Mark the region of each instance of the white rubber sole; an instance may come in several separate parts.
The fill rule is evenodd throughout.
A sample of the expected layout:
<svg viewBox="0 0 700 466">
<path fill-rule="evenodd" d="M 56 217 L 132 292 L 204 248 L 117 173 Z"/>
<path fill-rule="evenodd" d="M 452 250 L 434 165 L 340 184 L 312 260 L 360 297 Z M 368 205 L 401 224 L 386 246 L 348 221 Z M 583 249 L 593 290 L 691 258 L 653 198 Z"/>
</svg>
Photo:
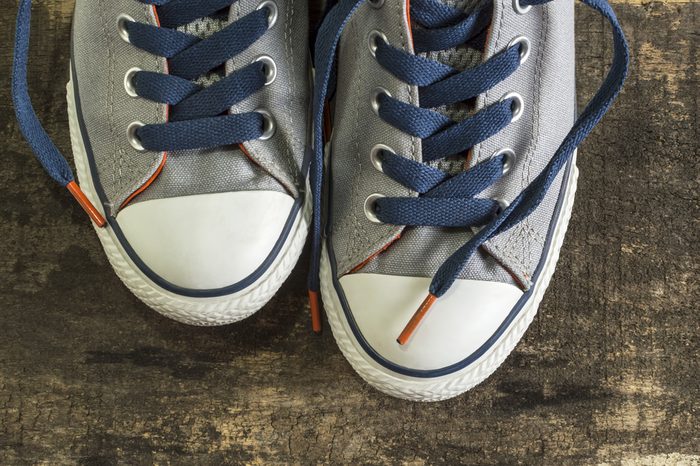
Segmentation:
<svg viewBox="0 0 700 466">
<path fill-rule="evenodd" d="M 321 287 L 324 307 L 335 338 L 341 350 L 356 372 L 372 386 L 389 395 L 399 398 L 415 401 L 438 401 L 448 399 L 464 393 L 489 377 L 503 362 L 520 340 L 536 315 L 540 303 L 553 275 L 571 215 L 576 189 L 578 174 L 574 158 L 574 166 L 569 178 L 558 221 L 546 261 L 529 300 L 525 304 L 518 315 L 494 345 L 476 361 L 459 371 L 444 376 L 432 378 L 419 378 L 402 375 L 383 367 L 367 354 L 356 339 L 346 318 L 338 295 L 333 284 L 332 271 L 325 244 L 321 264 Z"/>
<path fill-rule="evenodd" d="M 251 315 L 264 306 L 274 295 L 289 276 L 303 250 L 307 235 L 311 212 L 311 203 L 308 191 L 304 204 L 281 251 L 265 273 L 246 289 L 226 296 L 207 298 L 188 297 L 176 294 L 164 289 L 150 280 L 133 262 L 122 246 L 109 225 L 103 228 L 95 227 L 99 239 L 114 270 L 125 285 L 142 301 L 151 308 L 167 317 L 186 324 L 201 326 L 225 325 L 239 321 Z M 67 94 L 71 141 L 80 186 L 93 205 L 105 216 L 104 210 L 94 187 L 77 115 L 72 80 L 67 84 Z"/>
</svg>

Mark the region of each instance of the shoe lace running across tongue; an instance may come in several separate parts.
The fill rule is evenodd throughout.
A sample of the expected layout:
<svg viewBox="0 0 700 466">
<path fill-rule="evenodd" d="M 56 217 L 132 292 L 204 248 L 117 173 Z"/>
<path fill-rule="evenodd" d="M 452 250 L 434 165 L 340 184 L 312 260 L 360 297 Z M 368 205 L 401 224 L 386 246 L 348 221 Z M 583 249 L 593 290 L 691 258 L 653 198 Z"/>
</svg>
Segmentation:
<svg viewBox="0 0 700 466">
<path fill-rule="evenodd" d="M 264 62 L 256 61 L 227 76 L 219 72 L 225 63 L 247 49 L 264 35 L 277 16 L 271 2 L 262 3 L 262 7 L 225 26 L 220 22 L 202 37 L 189 32 L 196 21 L 216 21 L 217 15 L 238 0 L 138 0 L 142 3 L 156 7 L 158 26 L 135 22 L 125 18 L 119 22 L 123 37 L 134 46 L 168 60 L 168 74 L 139 71 L 130 76 L 134 93 L 142 98 L 169 105 L 169 116 L 166 124 L 134 125 L 129 136 L 136 149 L 160 152 L 218 147 L 238 144 L 263 137 L 274 126 L 269 116 L 261 112 L 231 114 L 228 109 L 265 87 L 270 70 Z M 70 166 L 42 127 L 32 106 L 28 91 L 27 70 L 32 0 L 21 0 L 18 13 L 14 54 L 12 89 L 13 101 L 20 128 L 43 167 L 54 180 L 68 188 L 98 226 L 105 226 L 105 220 L 77 186 Z"/>
<path fill-rule="evenodd" d="M 581 0 L 605 17 L 612 26 L 614 53 L 612 65 L 601 87 L 583 111 L 562 143 L 542 172 L 508 206 L 499 201 L 474 197 L 502 177 L 509 162 L 505 153 L 458 173 L 437 169 L 435 162 L 466 151 L 505 128 L 517 115 L 520 103 L 516 97 L 508 96 L 461 121 L 454 121 L 434 108 L 448 108 L 479 96 L 512 74 L 522 62 L 527 43 L 516 42 L 476 66 L 461 71 L 421 54 L 451 49 L 468 43 L 479 49 L 485 29 L 491 22 L 492 5 L 488 1 L 468 13 L 435 0 L 410 0 L 411 19 L 419 26 L 413 28 L 415 55 L 392 46 L 380 37 L 376 38 L 376 58 L 383 67 L 404 82 L 419 87 L 420 107 L 396 100 L 387 94 L 380 94 L 376 99 L 379 117 L 407 134 L 422 139 L 423 163 L 384 150 L 381 159 L 384 174 L 419 194 L 418 197 L 394 198 L 386 197 L 375 200 L 375 214 L 380 221 L 396 225 L 470 228 L 481 227 L 476 234 L 444 261 L 433 278 L 426 298 L 396 340 L 401 344 L 405 344 L 436 301 L 448 291 L 479 247 L 491 238 L 519 223 L 539 205 L 560 171 L 569 161 L 576 148 L 602 118 L 620 91 L 628 71 L 629 53 L 623 32 L 607 0 Z M 330 94 L 338 44 L 344 28 L 363 0 L 340 0 L 328 13 L 318 32 L 315 49 L 314 132 L 311 183 L 314 195 L 312 261 L 309 282 L 314 327 L 318 327 L 318 300 L 321 233 L 321 196 L 323 181 L 323 127 L 325 103 Z M 535 7 L 553 0 L 520 0 L 521 8 Z"/>
</svg>

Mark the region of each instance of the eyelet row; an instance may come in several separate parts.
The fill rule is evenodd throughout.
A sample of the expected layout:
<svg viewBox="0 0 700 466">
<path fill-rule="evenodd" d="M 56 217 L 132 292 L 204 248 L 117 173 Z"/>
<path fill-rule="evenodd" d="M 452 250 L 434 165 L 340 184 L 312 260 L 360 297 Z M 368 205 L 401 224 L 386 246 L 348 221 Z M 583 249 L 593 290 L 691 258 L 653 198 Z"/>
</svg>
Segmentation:
<svg viewBox="0 0 700 466">
<path fill-rule="evenodd" d="M 510 92 L 503 96 L 499 101 L 502 102 L 509 99 L 513 99 L 512 108 L 513 115 L 511 119 L 511 123 L 518 121 L 521 117 L 524 111 L 524 101 L 521 95 L 516 92 Z M 530 55 L 531 44 L 528 38 L 524 36 L 518 36 L 509 42 L 507 49 L 516 46 L 520 46 L 519 60 L 519 65 L 523 65 L 528 59 Z M 504 148 L 495 152 L 490 158 L 504 157 L 502 175 L 506 175 L 512 171 L 517 159 L 515 152 L 509 148 Z M 520 0 L 512 0 L 512 6 L 514 11 L 518 14 L 523 15 L 529 12 L 532 8 L 531 4 L 525 7 L 521 6 Z M 509 206 L 509 202 L 500 198 L 491 199 L 496 202 L 498 206 L 496 212 L 496 216 L 501 215 Z"/>
<path fill-rule="evenodd" d="M 524 111 L 524 99 L 518 92 L 511 92 L 504 95 L 498 102 L 502 102 L 512 98 L 513 101 L 511 109 L 512 113 L 511 123 L 518 121 L 521 118 Z M 503 148 L 495 152 L 491 157 L 491 159 L 503 157 L 503 168 L 502 175 L 504 176 L 511 172 L 516 162 L 517 158 L 515 152 L 509 148 Z M 519 65 L 522 66 L 528 59 L 530 55 L 531 45 L 530 40 L 524 36 L 517 36 L 506 45 L 508 49 L 515 46 L 520 46 L 519 59 Z M 497 205 L 496 216 L 500 215 L 510 206 L 509 202 L 501 198 L 491 198 Z M 529 5 L 523 8 L 520 3 L 520 0 L 512 0 L 512 5 L 515 12 L 521 15 L 528 13 L 533 6 Z"/>
<path fill-rule="evenodd" d="M 511 110 L 512 114 L 511 123 L 518 121 L 522 117 L 524 110 L 524 99 L 518 92 L 510 92 L 501 97 L 500 101 L 512 100 Z M 530 40 L 524 36 L 517 36 L 507 44 L 507 49 L 519 45 L 519 64 L 522 65 L 529 59 L 531 46 Z M 366 198 L 364 204 L 364 212 L 367 219 L 373 223 L 382 224 L 376 213 L 376 201 L 386 196 L 375 192 Z M 516 160 L 516 153 L 511 149 L 505 148 L 495 152 L 490 158 L 503 157 L 503 175 L 508 174 L 514 167 Z M 377 144 L 370 150 L 370 161 L 377 171 L 383 172 L 383 162 L 380 154 L 385 151 L 395 153 L 391 148 L 383 144 Z M 379 30 L 372 30 L 368 36 L 368 47 L 372 56 L 376 58 L 376 53 L 381 39 L 388 44 L 387 36 Z M 383 95 L 392 96 L 386 89 L 379 87 L 372 91 L 370 99 L 371 108 L 378 116 L 380 107 L 379 98 Z M 515 12 L 522 15 L 527 13 L 531 10 L 532 6 L 521 7 L 520 0 L 512 0 L 512 5 Z M 508 208 L 509 203 L 503 199 L 495 198 L 493 199 L 498 205 L 496 215 L 499 215 Z M 384 0 L 367 0 L 368 5 L 376 9 L 383 7 Z"/>
</svg>

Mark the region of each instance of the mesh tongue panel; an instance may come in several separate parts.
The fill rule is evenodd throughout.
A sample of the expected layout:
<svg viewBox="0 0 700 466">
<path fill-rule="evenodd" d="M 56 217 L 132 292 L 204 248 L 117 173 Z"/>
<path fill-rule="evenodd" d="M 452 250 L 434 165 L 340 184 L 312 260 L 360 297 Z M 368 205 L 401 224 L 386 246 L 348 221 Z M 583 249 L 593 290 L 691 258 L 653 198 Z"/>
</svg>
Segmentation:
<svg viewBox="0 0 700 466">
<path fill-rule="evenodd" d="M 220 192 L 264 190 L 287 192 L 275 179 L 253 162 L 235 145 L 221 148 L 204 150 L 177 151 L 168 154 L 168 159 L 161 173 L 151 186 L 135 199 L 134 203 L 148 200 Z M 199 19 L 177 29 L 205 40 L 229 24 L 229 10 L 224 10 L 212 16 Z M 226 72 L 224 65 L 197 79 L 197 83 L 203 86 L 210 86 L 224 77 Z"/>
<path fill-rule="evenodd" d="M 482 59 L 482 52 L 464 45 L 461 45 L 455 48 L 442 51 L 423 53 L 419 55 L 429 59 L 443 63 L 459 71 L 463 71 L 479 64 Z M 474 112 L 474 103 L 462 102 L 434 109 L 455 121 L 461 121 L 467 118 Z M 464 170 L 465 166 L 466 154 L 460 154 L 431 163 L 432 166 L 438 168 L 451 174 L 455 174 Z M 482 0 L 442 0 L 443 4 L 463 10 L 468 13 L 472 11 L 481 4 Z M 414 28 L 420 27 L 414 24 Z"/>
<path fill-rule="evenodd" d="M 406 276 L 421 276 L 432 277 L 446 259 L 471 238 L 472 234 L 470 230 L 427 227 L 407 227 L 400 238 L 388 249 L 373 259 L 358 272 Z M 468 279 L 503 282 L 516 285 L 510 273 L 501 266 L 494 258 L 480 249 L 474 256 L 461 275 L 461 279 Z M 421 56 L 449 65 L 459 71 L 463 71 L 481 63 L 483 52 L 462 45 L 456 48 L 435 52 L 422 53 Z M 474 102 L 462 102 L 434 109 L 455 121 L 463 121 L 475 112 Z M 431 162 L 432 166 L 451 174 L 464 172 L 468 154 L 464 153 Z M 441 0 L 445 4 L 471 13 L 483 0 Z M 413 23 L 414 28 L 420 27 Z"/>
<path fill-rule="evenodd" d="M 223 12 L 210 17 L 198 19 L 186 25 L 177 28 L 178 31 L 190 34 L 198 37 L 201 39 L 206 39 L 222 29 L 227 25 L 228 19 L 228 12 Z M 216 82 L 220 79 L 225 76 L 225 67 L 222 67 L 204 76 L 197 79 L 197 83 L 204 86 L 208 86 Z"/>
</svg>

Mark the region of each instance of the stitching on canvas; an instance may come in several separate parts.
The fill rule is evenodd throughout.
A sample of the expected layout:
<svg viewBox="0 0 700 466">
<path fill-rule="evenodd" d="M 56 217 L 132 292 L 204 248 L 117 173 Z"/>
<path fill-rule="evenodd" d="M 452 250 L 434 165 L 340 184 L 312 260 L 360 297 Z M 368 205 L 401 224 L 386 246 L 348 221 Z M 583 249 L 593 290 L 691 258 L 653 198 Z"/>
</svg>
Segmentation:
<svg viewBox="0 0 700 466">
<path fill-rule="evenodd" d="M 121 158 L 122 150 L 118 145 L 115 131 L 114 116 L 114 85 L 113 87 L 114 65 L 113 42 L 110 37 L 106 26 L 107 22 L 105 16 L 105 9 L 103 6 L 103 0 L 98 0 L 98 6 L 102 29 L 102 34 L 108 45 L 107 49 L 108 71 L 108 99 L 107 103 L 108 107 L 108 125 L 113 144 L 114 154 L 111 159 L 112 163 L 111 178 L 115 193 L 119 191 L 121 187 L 121 178 L 116 176 L 121 170 Z"/>
<path fill-rule="evenodd" d="M 352 230 L 354 234 L 349 235 L 350 239 L 346 244 L 346 249 L 345 256 L 350 262 L 355 251 L 357 234 L 357 230 L 362 228 L 357 216 L 357 207 L 354 205 L 350 207 Z M 359 119 L 360 98 L 356 98 L 354 107 L 355 113 L 353 120 L 354 124 L 353 135 L 353 140 L 355 144 L 355 149 L 352 153 L 356 163 L 359 163 L 358 145 Z M 357 191 L 356 187 L 361 173 L 361 169 L 359 169 L 353 174 L 353 178 L 351 183 L 350 202 L 354 204 L 356 199 Z M 356 23 L 352 22 L 349 26 L 349 32 L 352 37 L 353 43 L 358 43 L 358 33 Z M 355 95 L 359 96 L 361 89 L 360 84 L 361 80 L 356 80 L 355 85 Z M 361 66 L 361 60 L 359 60 Z"/>
<path fill-rule="evenodd" d="M 502 27 L 504 16 L 505 8 L 507 7 L 503 1 L 501 9 L 498 19 L 497 23 L 497 27 L 495 21 L 492 27 L 492 31 L 494 27 L 498 30 L 497 34 L 496 39 L 493 43 L 494 44 L 493 49 L 497 49 L 497 48 L 500 43 L 501 36 L 503 27 Z M 492 90 L 490 89 L 486 91 L 484 98 L 484 104 L 486 105 L 489 100 L 489 98 L 492 94 Z M 479 158 L 483 154 L 479 154 Z"/>
<path fill-rule="evenodd" d="M 293 36 L 292 25 L 295 12 L 294 7 L 294 0 L 290 0 L 286 6 L 286 24 L 284 36 L 285 49 L 285 53 L 291 76 L 288 77 L 287 82 L 288 95 L 292 96 L 296 95 L 294 75 L 295 66 L 294 65 L 294 55 L 291 49 L 291 45 Z M 285 144 L 285 160 L 287 167 L 288 173 L 293 175 L 296 171 L 296 166 L 291 144 Z M 293 130 L 295 126 L 292 120 L 292 105 L 284 107 L 287 126 L 291 132 L 292 139 L 296 139 L 295 134 Z"/>
<path fill-rule="evenodd" d="M 537 44 L 538 54 L 537 60 L 535 64 L 535 78 L 536 84 L 532 107 L 533 111 L 532 114 L 533 118 L 531 138 L 529 145 L 530 149 L 526 157 L 527 163 L 522 173 L 521 189 L 524 189 L 530 182 L 532 178 L 532 166 L 537 153 L 540 140 L 540 126 L 541 96 L 538 90 L 542 88 L 542 64 L 549 27 L 549 23 L 548 4 L 542 10 L 542 18 L 543 26 L 541 29 Z M 526 228 L 530 230 L 534 231 L 531 222 L 532 214 L 523 220 Z M 526 243 L 523 249 L 529 249 L 528 253 L 531 258 L 533 252 L 531 243 Z M 536 245 L 541 246 L 543 242 Z"/>
<path fill-rule="evenodd" d="M 521 268 L 521 274 L 527 278 L 531 267 L 526 264 L 527 258 L 531 263 L 532 253 L 532 248 L 527 249 L 531 242 L 523 241 L 526 237 L 531 238 L 540 245 L 544 243 L 530 223 L 531 216 L 527 216 L 518 227 L 517 232 L 510 233 L 504 240 L 506 247 L 499 246 L 497 241 L 490 241 L 489 246 L 499 253 L 509 262 Z M 522 171 L 521 188 L 527 186 L 531 177 L 533 160 L 538 146 L 540 133 L 539 131 L 540 95 L 535 91 L 532 106 L 532 129 L 528 152 L 525 157 L 527 161 Z M 542 44 L 546 43 L 549 25 L 547 8 L 545 7 L 542 14 L 543 22 L 537 45 L 537 59 L 535 65 L 535 73 L 536 89 L 541 89 L 542 74 L 541 69 L 544 52 L 544 48 Z M 515 248 L 515 244 L 523 244 L 522 250 L 518 252 Z M 499 26 L 499 38 L 502 30 Z"/>
</svg>

